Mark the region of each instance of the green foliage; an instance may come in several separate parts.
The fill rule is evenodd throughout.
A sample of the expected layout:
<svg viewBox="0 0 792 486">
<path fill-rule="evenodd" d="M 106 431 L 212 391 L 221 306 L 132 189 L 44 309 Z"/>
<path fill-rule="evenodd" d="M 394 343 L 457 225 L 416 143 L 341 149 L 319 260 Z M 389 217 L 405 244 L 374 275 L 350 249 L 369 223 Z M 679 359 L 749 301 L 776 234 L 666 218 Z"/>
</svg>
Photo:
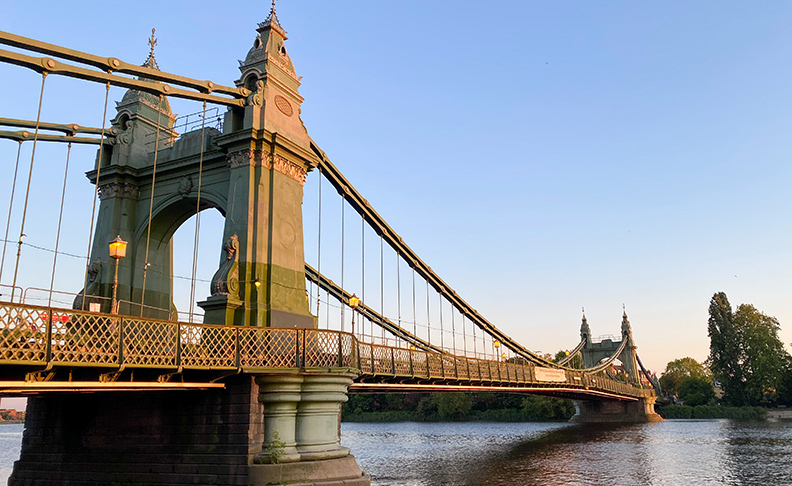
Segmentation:
<svg viewBox="0 0 792 486">
<path fill-rule="evenodd" d="M 269 454 L 269 459 L 272 464 L 278 464 L 285 452 L 285 448 L 286 444 L 281 440 L 277 431 L 273 431 L 272 442 L 265 448 L 265 452 Z"/>
<path fill-rule="evenodd" d="M 712 402 L 715 398 L 714 390 L 710 380 L 705 377 L 690 376 L 684 379 L 678 388 L 678 395 L 685 405 L 693 406 L 706 405 Z"/>
<path fill-rule="evenodd" d="M 342 409 L 342 419 L 346 421 L 365 422 L 417 421 L 536 421 L 569 420 L 575 411 L 571 401 L 544 397 L 537 397 L 506 393 L 408 393 L 406 394 L 351 394 L 348 401 Z"/>
<path fill-rule="evenodd" d="M 664 392 L 674 395 L 678 395 L 680 386 L 684 380 L 690 377 L 703 378 L 710 382 L 711 374 L 708 369 L 694 359 L 689 357 L 684 357 L 672 361 L 668 363 L 664 372 L 659 379 L 660 384 Z"/>
<path fill-rule="evenodd" d="M 433 396 L 437 409 L 438 418 L 443 421 L 463 420 L 468 416 L 472 406 L 472 399 L 470 394 L 464 393 L 440 393 Z"/>
<path fill-rule="evenodd" d="M 719 419 L 723 418 L 734 419 L 760 419 L 767 410 L 761 407 L 736 407 L 714 406 L 701 405 L 699 406 L 684 406 L 666 405 L 668 406 L 656 407 L 656 411 L 665 419 Z"/>
<path fill-rule="evenodd" d="M 749 403 L 753 405 L 764 404 L 775 404 L 778 400 L 778 389 L 782 386 L 784 379 L 792 370 L 790 366 L 790 358 L 778 336 L 780 326 L 777 320 L 758 311 L 753 305 L 743 304 L 738 307 L 734 316 L 740 342 L 742 354 L 742 367 L 745 384 L 745 393 Z"/>
<path fill-rule="evenodd" d="M 536 396 L 530 396 L 524 398 L 522 402 L 522 409 L 525 420 L 532 421 L 545 421 L 568 420 L 575 414 L 575 408 L 570 400 Z"/>
<path fill-rule="evenodd" d="M 708 328 L 711 341 L 710 348 L 710 365 L 715 379 L 719 381 L 725 393 L 724 401 L 733 405 L 773 405 L 781 401 L 787 400 L 788 376 L 792 370 L 791 358 L 785 350 L 778 336 L 780 326 L 777 320 L 760 312 L 753 305 L 741 304 L 734 313 L 725 295 L 721 292 L 714 295 L 711 301 Z"/>
<path fill-rule="evenodd" d="M 747 403 L 742 370 L 740 366 L 741 356 L 741 350 L 739 344 L 739 336 L 735 326 L 734 317 L 731 306 L 725 293 L 717 292 L 711 299 L 709 308 L 708 333 L 710 340 L 710 349 L 709 362 L 714 378 L 719 381 L 726 395 L 725 400 L 734 405 L 743 405 Z"/>
</svg>

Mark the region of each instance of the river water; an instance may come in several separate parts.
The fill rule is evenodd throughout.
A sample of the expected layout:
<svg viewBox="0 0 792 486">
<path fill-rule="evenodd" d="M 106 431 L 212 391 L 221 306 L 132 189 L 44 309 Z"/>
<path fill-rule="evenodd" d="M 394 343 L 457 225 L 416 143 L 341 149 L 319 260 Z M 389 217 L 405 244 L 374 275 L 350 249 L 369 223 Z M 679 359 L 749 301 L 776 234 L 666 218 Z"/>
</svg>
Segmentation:
<svg viewBox="0 0 792 486">
<path fill-rule="evenodd" d="M 655 485 L 792 485 L 792 421 L 758 421 L 744 422 L 725 420 L 688 421 L 674 420 L 656 424 L 595 426 L 571 424 L 505 423 L 410 423 L 378 424 L 344 423 L 342 427 L 342 443 L 351 448 L 363 470 L 372 476 L 372 484 L 377 486 L 504 485 L 598 485 L 618 486 Z"/>
<path fill-rule="evenodd" d="M 570 424 L 524 423 L 342 423 L 342 443 L 351 448 L 362 469 L 372 476 L 372 485 L 379 486 L 577 485 L 635 486 L 640 485 L 674 486 L 727 485 L 792 485 L 792 421 L 674 420 L 656 424 L 595 426 Z M 0 484 L 5 484 L 20 450 L 23 425 L 0 425 Z"/>
</svg>

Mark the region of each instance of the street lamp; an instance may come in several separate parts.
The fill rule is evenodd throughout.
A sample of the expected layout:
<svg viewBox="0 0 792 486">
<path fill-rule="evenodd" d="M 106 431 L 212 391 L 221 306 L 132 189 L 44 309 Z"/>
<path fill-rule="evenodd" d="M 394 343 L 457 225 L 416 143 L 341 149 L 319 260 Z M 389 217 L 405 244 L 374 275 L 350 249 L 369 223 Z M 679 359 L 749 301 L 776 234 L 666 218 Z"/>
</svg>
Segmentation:
<svg viewBox="0 0 792 486">
<path fill-rule="evenodd" d="M 126 255 L 127 242 L 121 239 L 119 234 L 117 238 L 109 243 L 109 256 L 115 260 L 115 268 L 113 286 L 111 313 L 117 313 L 116 303 L 118 280 L 118 268 L 119 260 L 125 257 Z"/>
<path fill-rule="evenodd" d="M 350 307 L 352 308 L 352 334 L 355 335 L 355 309 L 359 306 L 361 302 L 359 298 L 353 293 L 348 302 Z"/>
<path fill-rule="evenodd" d="M 495 349 L 495 353 L 497 356 L 497 351 L 500 346 L 500 342 L 496 340 L 493 342 L 493 346 Z"/>
</svg>

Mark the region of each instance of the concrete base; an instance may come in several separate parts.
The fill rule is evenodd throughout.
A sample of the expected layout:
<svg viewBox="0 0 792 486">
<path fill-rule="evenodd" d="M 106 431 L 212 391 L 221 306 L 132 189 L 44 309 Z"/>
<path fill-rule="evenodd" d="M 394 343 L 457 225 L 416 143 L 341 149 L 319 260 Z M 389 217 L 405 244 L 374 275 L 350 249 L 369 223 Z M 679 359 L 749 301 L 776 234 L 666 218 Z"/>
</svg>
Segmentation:
<svg viewBox="0 0 792 486">
<path fill-rule="evenodd" d="M 569 422 L 586 423 L 637 423 L 660 422 L 665 421 L 654 409 L 655 398 L 651 397 L 633 401 L 606 400 L 602 401 L 575 401 L 576 413 Z"/>
<path fill-rule="evenodd" d="M 352 455 L 348 455 L 343 458 L 337 459 L 279 464 L 257 464 L 250 466 L 249 475 L 249 486 L 259 486 L 276 484 L 280 485 L 305 486 L 368 486 L 372 483 L 370 477 L 361 471 Z"/>
</svg>

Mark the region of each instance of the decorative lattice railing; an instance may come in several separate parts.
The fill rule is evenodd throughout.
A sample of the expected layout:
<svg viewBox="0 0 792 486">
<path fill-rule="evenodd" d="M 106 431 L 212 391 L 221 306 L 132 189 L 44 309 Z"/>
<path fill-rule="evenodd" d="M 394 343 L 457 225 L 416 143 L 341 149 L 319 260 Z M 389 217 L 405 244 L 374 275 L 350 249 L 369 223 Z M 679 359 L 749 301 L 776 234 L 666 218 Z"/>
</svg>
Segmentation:
<svg viewBox="0 0 792 486">
<path fill-rule="evenodd" d="M 631 397 L 649 396 L 653 391 L 610 380 L 604 373 L 588 374 L 581 371 L 540 368 L 534 364 L 485 360 L 417 350 L 376 345 L 360 342 L 352 334 L 327 330 L 223 326 L 175 322 L 8 303 L 1 303 L 0 308 L 0 365 L 26 365 L 54 367 L 152 368 L 156 369 L 233 370 L 249 373 L 265 372 L 274 369 L 319 370 L 349 370 L 364 377 L 409 378 L 435 383 L 469 384 L 482 383 L 498 386 L 532 386 L 590 390 Z"/>
</svg>

